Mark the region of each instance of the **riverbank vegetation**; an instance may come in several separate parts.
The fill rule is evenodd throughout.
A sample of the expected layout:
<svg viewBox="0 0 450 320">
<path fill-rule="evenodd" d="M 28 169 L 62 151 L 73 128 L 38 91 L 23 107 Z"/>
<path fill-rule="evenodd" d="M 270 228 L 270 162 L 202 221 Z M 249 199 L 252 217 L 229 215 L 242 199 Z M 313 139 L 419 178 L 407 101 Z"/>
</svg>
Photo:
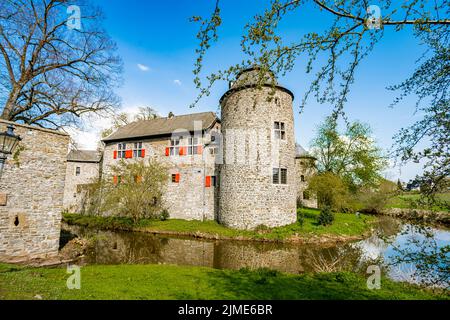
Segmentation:
<svg viewBox="0 0 450 320">
<path fill-rule="evenodd" d="M 124 217 L 105 217 L 74 214 L 63 214 L 63 222 L 72 225 L 77 225 L 100 229 L 137 231 L 162 234 L 168 234 L 199 237 L 201 238 L 220 239 L 250 240 L 269 241 L 317 242 L 355 240 L 370 232 L 374 222 L 377 221 L 375 217 L 363 215 L 358 216 L 351 214 L 344 214 L 340 213 L 335 215 L 335 219 L 333 225 L 323 226 L 318 223 L 318 219 L 320 211 L 312 209 L 299 209 L 298 213 L 299 217 L 299 222 L 287 226 L 270 229 L 262 226 L 253 231 L 237 230 L 227 228 L 214 221 L 191 221 L 171 219 L 165 221 L 148 219 L 142 219 L 136 222 L 133 219 Z"/>
<path fill-rule="evenodd" d="M 175 266 L 171 265 L 127 265 L 105 266 L 94 265 L 81 268 L 81 290 L 69 290 L 66 285 L 69 275 L 64 268 L 32 268 L 0 264 L 0 299 L 46 299 L 50 300 L 105 299 L 153 299 L 157 300 L 194 299 L 268 299 L 293 299 L 297 300 L 310 299 L 450 299 L 449 295 L 430 291 L 405 283 L 398 283 L 382 278 L 380 290 L 368 290 L 365 277 L 347 272 L 292 275 L 265 269 L 255 270 L 242 269 L 238 271 L 213 269 L 201 267 Z"/>
</svg>

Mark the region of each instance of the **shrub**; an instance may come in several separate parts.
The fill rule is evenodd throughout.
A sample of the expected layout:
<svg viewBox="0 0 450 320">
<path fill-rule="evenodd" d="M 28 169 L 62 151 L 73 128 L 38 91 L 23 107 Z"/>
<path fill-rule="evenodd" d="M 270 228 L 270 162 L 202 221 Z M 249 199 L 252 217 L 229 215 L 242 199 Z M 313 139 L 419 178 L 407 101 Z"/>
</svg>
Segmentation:
<svg viewBox="0 0 450 320">
<path fill-rule="evenodd" d="M 155 219 L 168 218 L 168 212 L 162 215 L 163 210 L 162 205 L 162 196 L 164 188 L 169 177 L 166 167 L 154 160 L 134 162 L 128 162 L 121 160 L 119 164 L 111 167 L 111 174 L 105 176 L 100 180 L 98 180 L 88 186 L 88 196 L 86 210 L 88 214 L 111 215 L 130 218 L 135 222 L 141 219 Z"/>
<path fill-rule="evenodd" d="M 350 207 L 350 198 L 348 188 L 342 179 L 338 176 L 330 172 L 326 172 L 314 176 L 311 180 L 307 191 L 313 194 L 317 194 L 318 203 L 319 207 L 329 207 L 333 210 L 338 212 Z"/>
<path fill-rule="evenodd" d="M 330 225 L 333 223 L 334 219 L 334 215 L 332 212 L 330 207 L 328 206 L 324 206 L 326 207 L 323 207 L 318 217 L 318 219 L 317 221 L 319 225 L 325 226 Z"/>
<path fill-rule="evenodd" d="M 161 221 L 165 221 L 169 219 L 170 215 L 167 209 L 163 209 L 161 213 L 160 218 Z"/>
<path fill-rule="evenodd" d="M 299 210 L 297 214 L 297 220 L 300 225 L 301 226 L 303 227 L 305 219 L 305 215 L 303 210 Z"/>
</svg>

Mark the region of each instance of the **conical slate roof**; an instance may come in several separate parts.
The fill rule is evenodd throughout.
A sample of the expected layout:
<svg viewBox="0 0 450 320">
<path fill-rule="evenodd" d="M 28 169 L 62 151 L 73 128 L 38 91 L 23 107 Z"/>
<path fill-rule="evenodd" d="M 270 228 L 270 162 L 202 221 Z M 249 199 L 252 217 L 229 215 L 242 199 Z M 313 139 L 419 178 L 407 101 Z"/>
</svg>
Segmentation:
<svg viewBox="0 0 450 320">
<path fill-rule="evenodd" d="M 314 158 L 307 150 L 303 148 L 300 144 L 296 143 L 296 158 Z"/>
</svg>

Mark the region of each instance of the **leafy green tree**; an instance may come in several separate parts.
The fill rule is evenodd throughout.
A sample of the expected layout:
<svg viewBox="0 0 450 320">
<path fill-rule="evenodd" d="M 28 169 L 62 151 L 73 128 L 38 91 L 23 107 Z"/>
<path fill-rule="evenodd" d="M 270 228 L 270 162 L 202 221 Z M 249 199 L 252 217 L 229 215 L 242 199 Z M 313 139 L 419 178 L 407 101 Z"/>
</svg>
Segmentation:
<svg viewBox="0 0 450 320">
<path fill-rule="evenodd" d="M 316 137 L 311 141 L 311 152 L 317 159 L 317 167 L 319 172 L 330 172 L 337 176 L 341 177 L 347 184 L 352 191 L 356 191 L 360 188 L 366 186 L 375 186 L 380 180 L 381 176 L 381 172 L 386 166 L 386 161 L 381 152 L 381 149 L 377 147 L 371 135 L 371 131 L 368 125 L 357 122 L 348 124 L 345 132 L 339 133 L 337 121 L 332 117 L 327 117 L 324 123 L 319 126 Z"/>
<path fill-rule="evenodd" d="M 342 179 L 337 175 L 331 172 L 324 172 L 316 175 L 311 178 L 307 191 L 317 195 L 318 204 L 320 208 L 328 207 L 335 212 L 339 212 L 348 210 L 349 197 L 349 193 L 348 188 Z"/>
</svg>

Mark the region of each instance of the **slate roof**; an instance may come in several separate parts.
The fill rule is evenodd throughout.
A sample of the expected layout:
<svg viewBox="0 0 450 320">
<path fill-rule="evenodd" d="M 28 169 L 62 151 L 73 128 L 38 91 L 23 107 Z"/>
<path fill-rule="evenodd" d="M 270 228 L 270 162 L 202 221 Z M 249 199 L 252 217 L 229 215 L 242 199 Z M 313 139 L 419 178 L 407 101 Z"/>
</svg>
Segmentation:
<svg viewBox="0 0 450 320">
<path fill-rule="evenodd" d="M 315 159 L 307 150 L 303 148 L 300 144 L 296 143 L 296 158 L 310 158 Z"/>
<path fill-rule="evenodd" d="M 177 130 L 186 130 L 189 132 L 194 132 L 194 122 L 202 122 L 202 130 L 206 130 L 210 128 L 219 120 L 214 112 L 206 112 L 200 113 L 176 116 L 169 118 L 158 118 L 134 122 L 120 128 L 109 136 L 103 139 L 104 142 L 110 142 L 130 139 L 139 138 L 170 135 Z"/>
<path fill-rule="evenodd" d="M 92 150 L 71 150 L 68 155 L 67 157 L 67 161 L 70 162 L 80 162 L 95 163 L 99 163 L 101 160 L 101 155 L 98 151 Z"/>
</svg>

